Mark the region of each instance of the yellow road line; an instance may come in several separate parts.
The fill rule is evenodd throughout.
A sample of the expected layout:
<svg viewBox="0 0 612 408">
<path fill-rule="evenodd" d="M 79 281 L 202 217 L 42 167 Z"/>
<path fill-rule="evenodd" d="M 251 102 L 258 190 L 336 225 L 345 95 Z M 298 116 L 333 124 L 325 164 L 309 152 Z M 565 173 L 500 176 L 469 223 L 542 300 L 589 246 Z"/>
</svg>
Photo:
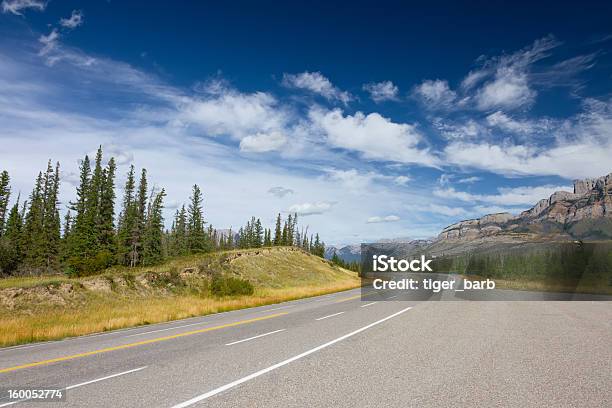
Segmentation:
<svg viewBox="0 0 612 408">
<path fill-rule="evenodd" d="M 157 338 L 131 343 L 91 351 L 72 355 L 55 358 L 6 368 L 0 369 L 0 373 L 4 373 L 32 367 L 38 366 L 69 360 L 119 350 L 135 347 L 143 345 L 165 341 L 178 338 L 207 332 L 236 326 L 277 317 L 288 314 L 288 312 L 274 314 L 265 316 L 207 328 Z"/>
</svg>

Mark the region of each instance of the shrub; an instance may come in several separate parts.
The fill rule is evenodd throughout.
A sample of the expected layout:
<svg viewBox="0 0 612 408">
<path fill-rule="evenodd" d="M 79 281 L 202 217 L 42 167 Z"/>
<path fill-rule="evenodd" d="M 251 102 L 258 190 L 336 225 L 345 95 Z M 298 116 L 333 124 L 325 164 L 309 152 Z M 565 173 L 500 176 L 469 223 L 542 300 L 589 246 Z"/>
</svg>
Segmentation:
<svg viewBox="0 0 612 408">
<path fill-rule="evenodd" d="M 230 277 L 218 276 L 214 276 L 212 280 L 210 289 L 213 295 L 218 296 L 228 296 L 251 295 L 254 293 L 254 286 L 248 281 L 243 279 Z"/>
</svg>

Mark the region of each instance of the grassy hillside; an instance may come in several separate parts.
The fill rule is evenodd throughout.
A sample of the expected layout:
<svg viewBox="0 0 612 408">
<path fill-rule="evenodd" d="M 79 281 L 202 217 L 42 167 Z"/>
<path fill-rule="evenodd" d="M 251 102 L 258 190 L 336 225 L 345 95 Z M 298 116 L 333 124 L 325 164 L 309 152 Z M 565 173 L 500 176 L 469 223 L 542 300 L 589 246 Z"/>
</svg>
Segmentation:
<svg viewBox="0 0 612 408">
<path fill-rule="evenodd" d="M 133 268 L 114 267 L 100 275 L 82 278 L 70 278 L 59 276 L 8 278 L 0 281 L 0 346 L 54 339 L 171 320 L 272 303 L 349 289 L 360 286 L 357 274 L 338 267 L 323 259 L 293 248 L 282 247 L 229 251 L 174 259 L 162 265 L 153 267 Z M 215 282 L 226 280 L 233 277 L 236 282 L 247 281 L 254 289 L 253 295 L 223 296 L 214 291 Z"/>
</svg>

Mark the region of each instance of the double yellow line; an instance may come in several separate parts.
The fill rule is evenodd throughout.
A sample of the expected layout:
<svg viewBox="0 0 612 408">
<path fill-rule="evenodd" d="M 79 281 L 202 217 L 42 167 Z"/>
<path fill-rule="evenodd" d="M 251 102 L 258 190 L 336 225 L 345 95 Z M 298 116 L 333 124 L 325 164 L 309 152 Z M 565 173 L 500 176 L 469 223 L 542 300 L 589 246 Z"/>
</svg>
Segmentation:
<svg viewBox="0 0 612 408">
<path fill-rule="evenodd" d="M 0 369 L 0 373 L 5 373 L 22 369 L 55 363 L 103 353 L 130 348 L 165 341 L 188 336 L 217 330 L 246 324 L 259 321 L 270 319 L 288 314 L 287 312 L 284 312 L 265 316 L 231 323 L 182 333 L 131 343 L 105 348 L 82 353 L 65 356 L 26 364 Z"/>
</svg>

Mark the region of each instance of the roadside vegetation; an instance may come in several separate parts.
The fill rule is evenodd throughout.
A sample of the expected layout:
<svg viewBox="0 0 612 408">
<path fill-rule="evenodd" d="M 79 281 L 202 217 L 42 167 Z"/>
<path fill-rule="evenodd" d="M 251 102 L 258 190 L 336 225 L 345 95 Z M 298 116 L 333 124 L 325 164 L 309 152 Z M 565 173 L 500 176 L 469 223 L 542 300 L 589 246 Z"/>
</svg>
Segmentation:
<svg viewBox="0 0 612 408">
<path fill-rule="evenodd" d="M 78 277 L 61 276 L 53 277 L 16 277 L 0 280 L 0 347 L 36 341 L 52 340 L 134 326 L 149 324 L 274 303 L 355 288 L 360 284 L 357 274 L 337 266 L 326 260 L 294 247 L 267 248 L 223 251 L 215 253 L 191 255 L 175 258 L 165 263 L 149 267 L 135 267 L 115 266 L 96 276 Z"/>
<path fill-rule="evenodd" d="M 541 245 L 536 244 L 506 248 L 497 248 L 479 252 L 471 252 L 458 255 L 438 257 L 432 261 L 432 270 L 442 273 L 457 273 L 471 276 L 495 279 L 497 287 L 513 289 L 591 293 L 612 294 L 612 241 L 583 243 L 579 241 L 571 243 L 545 243 Z"/>
</svg>

